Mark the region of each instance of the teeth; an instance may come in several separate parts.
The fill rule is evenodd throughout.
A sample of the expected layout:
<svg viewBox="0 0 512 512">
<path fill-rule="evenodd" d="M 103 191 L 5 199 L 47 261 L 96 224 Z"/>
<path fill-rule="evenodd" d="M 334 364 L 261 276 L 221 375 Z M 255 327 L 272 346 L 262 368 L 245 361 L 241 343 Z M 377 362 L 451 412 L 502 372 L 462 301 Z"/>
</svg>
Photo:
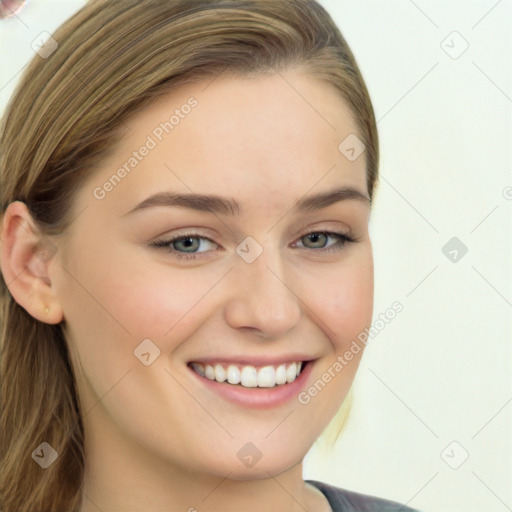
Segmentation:
<svg viewBox="0 0 512 512">
<path fill-rule="evenodd" d="M 286 364 L 282 364 L 277 368 L 276 373 L 276 384 L 279 385 L 285 384 L 287 380 L 286 379 Z"/>
<path fill-rule="evenodd" d="M 215 373 L 214 368 L 210 365 L 205 365 L 205 377 L 209 379 L 210 380 L 215 380 Z"/>
<path fill-rule="evenodd" d="M 286 372 L 286 378 L 288 383 L 292 382 L 295 380 L 297 371 L 296 363 L 292 363 L 287 367 Z"/>
<path fill-rule="evenodd" d="M 200 375 L 204 377 L 205 375 L 205 371 L 203 366 L 197 363 L 192 363 L 192 366 L 195 371 Z"/>
<path fill-rule="evenodd" d="M 276 383 L 276 374 L 275 370 L 273 366 L 265 366 L 258 371 L 257 381 L 258 387 L 268 387 L 266 388 L 274 387 Z"/>
<path fill-rule="evenodd" d="M 229 365 L 228 367 L 227 374 L 227 379 L 228 383 L 233 384 L 239 384 L 241 380 L 240 370 L 239 370 L 237 366 L 233 365 Z"/>
<path fill-rule="evenodd" d="M 257 371 L 255 367 L 250 365 L 243 367 L 241 374 L 241 385 L 245 387 L 250 387 L 250 388 L 258 386 L 258 380 Z"/>
<path fill-rule="evenodd" d="M 195 363 L 190 364 L 194 371 L 200 375 L 210 380 L 214 380 L 220 383 L 226 382 L 233 385 L 240 385 L 244 387 L 251 388 L 257 387 L 262 388 L 270 388 L 275 386 L 293 382 L 299 376 L 302 366 L 302 362 L 294 362 L 287 364 L 281 364 L 277 366 L 269 365 L 256 369 L 253 365 L 249 365 L 240 367 L 233 364 L 228 365 L 226 370 L 222 364 L 218 363 L 214 365 Z"/>
<path fill-rule="evenodd" d="M 221 383 L 225 381 L 227 376 L 225 371 L 223 367 L 219 364 L 216 364 L 214 368 L 215 378 L 216 381 Z"/>
</svg>

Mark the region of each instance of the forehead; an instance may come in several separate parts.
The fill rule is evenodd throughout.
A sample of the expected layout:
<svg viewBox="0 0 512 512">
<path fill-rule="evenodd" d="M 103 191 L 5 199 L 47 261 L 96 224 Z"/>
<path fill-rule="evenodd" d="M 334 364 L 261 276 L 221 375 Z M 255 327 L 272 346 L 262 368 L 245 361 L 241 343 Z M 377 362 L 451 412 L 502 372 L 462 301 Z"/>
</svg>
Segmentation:
<svg viewBox="0 0 512 512">
<path fill-rule="evenodd" d="M 348 160 L 339 150 L 340 143 L 352 134 L 359 134 L 352 113 L 338 91 L 331 85 L 298 71 L 284 73 L 245 78 L 223 75 L 209 81 L 189 84 L 158 98 L 144 110 L 133 115 L 127 122 L 129 130 L 88 185 L 89 195 L 94 187 L 102 186 L 110 180 L 112 184 L 103 204 L 117 209 L 120 214 L 150 194 L 164 190 L 172 190 L 227 195 L 240 198 L 240 202 L 276 204 L 279 197 L 302 196 L 315 186 L 322 190 L 334 185 L 353 186 L 367 193 L 364 154 L 354 161 Z M 122 179 L 109 179 L 122 173 Z"/>
</svg>

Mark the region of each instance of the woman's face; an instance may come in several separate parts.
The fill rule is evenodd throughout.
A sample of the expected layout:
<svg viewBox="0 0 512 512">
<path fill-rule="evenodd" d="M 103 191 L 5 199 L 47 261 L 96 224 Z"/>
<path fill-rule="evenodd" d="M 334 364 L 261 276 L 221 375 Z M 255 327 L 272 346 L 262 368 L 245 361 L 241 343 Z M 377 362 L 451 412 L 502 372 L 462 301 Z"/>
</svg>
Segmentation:
<svg viewBox="0 0 512 512">
<path fill-rule="evenodd" d="M 172 467 L 244 480 L 276 474 L 298 464 L 340 406 L 352 382 L 363 350 L 340 367 L 335 364 L 372 320 L 373 270 L 364 153 L 357 159 L 339 143 L 358 132 L 346 106 L 333 87 L 297 71 L 251 79 L 222 76 L 208 83 L 190 84 L 160 99 L 127 121 L 129 129 L 120 144 L 81 188 L 74 208 L 77 215 L 50 268 L 51 285 L 60 303 L 83 408 L 86 442 L 112 453 L 128 448 Z M 295 378 L 293 362 L 301 362 L 305 370 L 294 382 L 281 383 Z M 244 385 L 210 381 L 213 374 L 222 381 L 223 373 L 234 383 L 241 377 Z M 156 193 L 163 196 L 145 208 L 136 206 Z M 350 188 L 352 193 L 331 193 Z"/>
</svg>

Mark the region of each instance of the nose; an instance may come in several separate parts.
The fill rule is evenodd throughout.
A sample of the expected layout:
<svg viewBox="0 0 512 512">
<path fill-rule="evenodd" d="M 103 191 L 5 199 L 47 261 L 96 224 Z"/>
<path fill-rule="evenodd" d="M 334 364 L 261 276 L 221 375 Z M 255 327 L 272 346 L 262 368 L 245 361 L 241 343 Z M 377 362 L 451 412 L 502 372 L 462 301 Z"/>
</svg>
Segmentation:
<svg viewBox="0 0 512 512">
<path fill-rule="evenodd" d="M 237 267 L 232 273 L 230 287 L 231 293 L 225 308 L 225 320 L 232 328 L 250 331 L 260 337 L 267 339 L 278 339 L 283 337 L 296 326 L 301 317 L 301 301 L 294 291 L 290 283 L 284 277 L 283 267 L 279 262 L 278 258 L 274 258 L 270 265 L 265 250 L 262 255 L 250 264 L 240 260 Z"/>
</svg>

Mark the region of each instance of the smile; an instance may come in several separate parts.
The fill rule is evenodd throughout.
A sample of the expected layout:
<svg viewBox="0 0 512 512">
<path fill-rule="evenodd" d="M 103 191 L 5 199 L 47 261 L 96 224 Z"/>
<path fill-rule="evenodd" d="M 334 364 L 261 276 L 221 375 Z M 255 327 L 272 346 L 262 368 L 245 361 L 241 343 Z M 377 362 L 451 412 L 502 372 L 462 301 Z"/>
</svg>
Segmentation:
<svg viewBox="0 0 512 512">
<path fill-rule="evenodd" d="M 267 365 L 259 367 L 252 365 L 241 365 L 229 363 L 202 364 L 197 362 L 192 362 L 191 367 L 197 374 L 212 381 L 249 388 L 270 388 L 285 385 L 294 382 L 301 372 L 303 361 L 273 365 Z"/>
<path fill-rule="evenodd" d="M 249 363 L 253 361 L 247 360 L 240 362 L 234 360 L 228 361 L 190 361 L 187 366 L 191 375 L 195 381 L 206 389 L 208 393 L 212 393 L 236 405 L 246 408 L 268 409 L 283 406 L 297 399 L 298 395 L 308 384 L 316 360 L 307 359 L 301 360 L 279 361 L 272 365 L 270 361 Z"/>
</svg>

